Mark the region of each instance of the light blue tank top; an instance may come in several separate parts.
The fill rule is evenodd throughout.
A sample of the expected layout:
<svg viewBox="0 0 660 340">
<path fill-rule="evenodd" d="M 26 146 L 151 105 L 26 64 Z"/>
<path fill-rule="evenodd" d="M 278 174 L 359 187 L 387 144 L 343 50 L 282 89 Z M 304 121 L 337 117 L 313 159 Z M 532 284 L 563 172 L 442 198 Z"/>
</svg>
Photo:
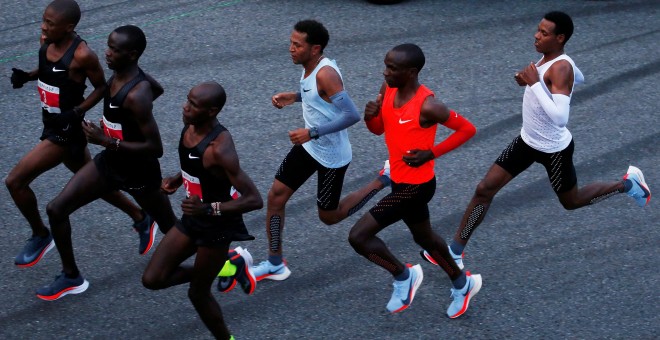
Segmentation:
<svg viewBox="0 0 660 340">
<path fill-rule="evenodd" d="M 335 61 L 327 58 L 323 58 L 309 76 L 304 78 L 304 69 L 300 81 L 300 91 L 302 99 L 303 116 L 306 128 L 318 127 L 327 123 L 337 118 L 341 113 L 340 109 L 324 100 L 319 96 L 316 81 L 316 76 L 319 70 L 325 66 L 331 67 L 341 76 L 339 69 Z M 352 159 L 352 152 L 347 130 L 346 129 L 321 136 L 317 139 L 313 139 L 303 144 L 303 146 L 308 153 L 323 166 L 329 168 L 338 168 L 347 165 Z"/>
</svg>

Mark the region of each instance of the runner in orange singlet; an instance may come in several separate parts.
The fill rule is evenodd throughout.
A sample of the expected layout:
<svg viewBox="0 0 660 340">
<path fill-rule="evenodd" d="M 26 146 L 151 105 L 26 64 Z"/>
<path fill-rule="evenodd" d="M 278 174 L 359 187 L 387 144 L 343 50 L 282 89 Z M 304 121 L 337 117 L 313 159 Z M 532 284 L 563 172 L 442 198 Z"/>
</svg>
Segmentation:
<svg viewBox="0 0 660 340">
<path fill-rule="evenodd" d="M 392 192 L 381 200 L 353 226 L 350 232 L 349 241 L 356 252 L 390 272 L 394 277 L 394 291 L 387 307 L 389 312 L 394 313 L 404 310 L 410 305 L 423 278 L 423 273 L 420 265 L 403 264 L 391 253 L 383 241 L 376 236 L 384 228 L 401 220 L 408 226 L 416 243 L 426 250 L 448 275 L 453 283 L 452 294 L 453 300 L 447 312 L 449 317 L 454 318 L 463 314 L 467 309 L 470 300 L 481 288 L 481 276 L 464 273 L 453 260 L 443 239 L 432 230 L 429 217 L 428 203 L 434 195 L 436 183 L 434 171 L 434 159 L 454 149 L 469 140 L 476 132 L 475 127 L 467 120 L 448 108 L 441 102 L 435 99 L 433 92 L 418 82 L 418 74 L 425 64 L 425 58 L 421 49 L 413 44 L 402 44 L 390 50 L 385 57 L 384 81 L 376 101 L 370 101 L 365 107 L 365 120 L 369 130 L 376 135 L 385 134 L 385 141 L 389 151 L 390 175 L 392 182 Z M 439 123 L 455 131 L 443 141 L 434 146 L 435 135 Z"/>
</svg>

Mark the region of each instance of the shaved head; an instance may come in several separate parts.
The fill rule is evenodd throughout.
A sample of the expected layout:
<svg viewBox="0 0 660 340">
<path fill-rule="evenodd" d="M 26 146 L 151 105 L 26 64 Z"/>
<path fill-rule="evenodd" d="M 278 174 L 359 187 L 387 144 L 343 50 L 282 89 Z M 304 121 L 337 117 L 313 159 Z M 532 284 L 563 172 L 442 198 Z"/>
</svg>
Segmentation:
<svg viewBox="0 0 660 340">
<path fill-rule="evenodd" d="M 219 112 L 221 111 L 226 101 L 226 94 L 224 89 L 221 85 L 214 81 L 209 81 L 207 82 L 203 82 L 196 86 L 197 90 L 199 90 L 195 92 L 199 95 L 199 98 L 206 106 L 211 107 L 217 107 Z"/>
</svg>

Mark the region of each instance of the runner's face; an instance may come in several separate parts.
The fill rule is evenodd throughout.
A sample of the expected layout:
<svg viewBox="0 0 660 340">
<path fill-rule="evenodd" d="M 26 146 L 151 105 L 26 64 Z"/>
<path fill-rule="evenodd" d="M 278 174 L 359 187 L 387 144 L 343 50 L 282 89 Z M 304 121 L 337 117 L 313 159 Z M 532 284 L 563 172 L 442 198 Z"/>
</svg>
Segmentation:
<svg viewBox="0 0 660 340">
<path fill-rule="evenodd" d="M 105 52 L 106 62 L 109 69 L 114 70 L 120 69 L 126 65 L 130 64 L 131 60 L 130 51 L 126 47 L 128 38 L 125 35 L 112 32 L 108 39 L 107 45 L 108 47 Z"/>
<path fill-rule="evenodd" d="M 60 41 L 68 34 L 73 30 L 73 24 L 67 23 L 63 15 L 52 8 L 47 6 L 42 18 L 41 31 L 42 36 L 41 37 L 42 40 L 47 43 L 52 43 Z"/>
<path fill-rule="evenodd" d="M 307 35 L 306 33 L 302 33 L 294 30 L 291 35 L 290 40 L 290 45 L 289 50 L 293 63 L 298 65 L 300 64 L 304 64 L 310 60 L 312 51 L 312 45 L 306 42 Z"/>
<path fill-rule="evenodd" d="M 552 52 L 554 50 L 561 48 L 561 41 L 560 40 L 563 35 L 555 35 L 555 23 L 552 22 L 545 19 L 542 19 L 538 26 L 537 31 L 534 36 L 535 40 L 534 44 L 537 52 L 542 53 Z"/>
<path fill-rule="evenodd" d="M 195 87 L 190 90 L 187 99 L 183 106 L 182 117 L 184 124 L 191 124 L 193 125 L 205 122 L 207 121 L 210 115 L 208 106 L 203 100 L 200 87 Z"/>
<path fill-rule="evenodd" d="M 404 59 L 406 55 L 402 52 L 392 50 L 387 53 L 384 61 L 385 65 L 385 69 L 383 75 L 388 86 L 393 88 L 397 88 L 401 87 L 405 85 L 407 81 L 410 69 L 409 67 L 405 66 Z"/>
</svg>

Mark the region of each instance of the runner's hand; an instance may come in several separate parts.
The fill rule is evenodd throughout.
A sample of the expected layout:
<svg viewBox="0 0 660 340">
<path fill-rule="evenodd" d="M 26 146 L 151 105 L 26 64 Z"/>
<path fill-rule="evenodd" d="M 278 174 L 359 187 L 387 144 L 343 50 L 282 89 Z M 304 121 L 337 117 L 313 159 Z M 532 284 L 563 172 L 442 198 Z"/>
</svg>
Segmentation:
<svg viewBox="0 0 660 340">
<path fill-rule="evenodd" d="M 162 192 L 168 195 L 170 195 L 174 194 L 181 185 L 180 181 L 177 181 L 178 177 L 176 176 L 170 176 L 172 177 L 167 177 L 162 180 L 161 184 L 161 188 L 160 188 Z"/>
<path fill-rule="evenodd" d="M 207 215 L 207 207 L 206 209 L 207 204 L 202 203 L 201 199 L 196 195 L 192 195 L 192 196 L 183 200 L 181 206 L 182 210 L 184 214 L 193 216 L 200 215 Z"/>
<path fill-rule="evenodd" d="M 526 85 L 527 85 L 531 86 L 540 81 L 538 71 L 534 63 L 532 62 L 520 72 L 519 71 L 519 76 L 524 83 Z"/>
<path fill-rule="evenodd" d="M 92 144 L 99 145 L 108 145 L 108 137 L 104 135 L 103 129 L 97 126 L 92 122 L 87 120 L 83 120 L 81 124 L 82 124 L 82 128 L 88 142 Z"/>
<path fill-rule="evenodd" d="M 365 108 L 364 117 L 365 120 L 370 120 L 376 117 L 377 117 L 380 112 L 381 107 L 382 103 L 382 94 L 378 94 L 376 101 L 370 101 L 366 104 Z"/>
<path fill-rule="evenodd" d="M 13 89 L 22 88 L 24 84 L 31 80 L 30 79 L 28 72 L 16 68 L 12 68 L 11 82 Z"/>
<path fill-rule="evenodd" d="M 294 103 L 296 98 L 296 93 L 292 92 L 287 92 L 285 93 L 279 93 L 273 96 L 272 97 L 272 105 L 279 109 L 283 108 L 285 106 L 290 105 Z"/>
<path fill-rule="evenodd" d="M 291 142 L 295 145 L 303 144 L 311 139 L 309 135 L 309 129 L 304 128 L 301 128 L 288 132 L 289 136 Z"/>
<path fill-rule="evenodd" d="M 435 158 L 431 150 L 422 150 L 414 149 L 407 151 L 407 154 L 402 157 L 403 161 L 408 165 L 412 167 L 418 167 L 431 160 Z"/>
</svg>

